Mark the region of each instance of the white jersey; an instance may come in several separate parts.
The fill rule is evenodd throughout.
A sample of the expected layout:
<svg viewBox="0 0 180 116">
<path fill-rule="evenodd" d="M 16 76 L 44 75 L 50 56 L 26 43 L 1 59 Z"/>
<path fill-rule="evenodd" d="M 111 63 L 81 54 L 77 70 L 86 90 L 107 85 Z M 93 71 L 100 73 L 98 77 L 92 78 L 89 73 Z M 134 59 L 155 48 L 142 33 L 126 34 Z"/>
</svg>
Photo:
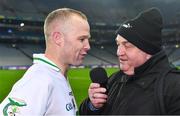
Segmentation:
<svg viewBox="0 0 180 116">
<path fill-rule="evenodd" d="M 34 60 L 34 64 L 29 68 L 25 74 L 13 87 L 10 93 L 0 105 L 0 116 L 5 115 L 13 115 L 17 116 L 21 115 L 24 116 L 31 115 L 35 116 L 52 115 L 76 115 L 77 110 L 77 106 L 70 86 L 68 80 L 62 74 L 60 70 L 53 62 L 48 59 L 42 54 L 34 55 L 33 54 Z"/>
</svg>

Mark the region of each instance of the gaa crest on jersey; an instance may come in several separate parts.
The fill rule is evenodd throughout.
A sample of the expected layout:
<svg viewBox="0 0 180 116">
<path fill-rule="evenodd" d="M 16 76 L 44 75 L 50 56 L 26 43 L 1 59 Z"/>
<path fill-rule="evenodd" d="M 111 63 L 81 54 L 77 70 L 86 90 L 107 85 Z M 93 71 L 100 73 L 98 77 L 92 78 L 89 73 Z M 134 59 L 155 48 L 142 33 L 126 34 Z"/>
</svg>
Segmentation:
<svg viewBox="0 0 180 116">
<path fill-rule="evenodd" d="M 20 113 L 20 108 L 27 105 L 25 101 L 15 98 L 8 98 L 9 102 L 8 105 L 7 103 L 3 109 L 3 115 L 6 116 L 14 116 L 18 113 Z"/>
</svg>

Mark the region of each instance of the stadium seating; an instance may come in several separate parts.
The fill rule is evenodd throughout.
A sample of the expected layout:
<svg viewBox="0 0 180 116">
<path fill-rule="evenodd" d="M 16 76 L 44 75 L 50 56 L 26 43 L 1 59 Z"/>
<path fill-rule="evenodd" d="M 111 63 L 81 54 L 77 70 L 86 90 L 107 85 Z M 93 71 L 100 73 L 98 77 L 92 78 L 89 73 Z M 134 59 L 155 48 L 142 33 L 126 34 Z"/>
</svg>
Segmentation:
<svg viewBox="0 0 180 116">
<path fill-rule="evenodd" d="M 2 24 L 1 27 L 0 40 L 2 39 L 3 41 L 11 38 L 11 42 L 19 39 L 26 41 L 30 38 L 34 41 L 40 40 L 44 39 L 43 32 L 42 28 L 44 19 L 49 12 L 55 9 L 63 7 L 68 7 L 80 10 L 86 14 L 90 23 L 91 27 L 91 32 L 92 38 L 94 42 L 89 53 L 82 64 L 87 65 L 99 65 L 118 64 L 116 53 L 116 45 L 111 43 L 115 41 L 113 36 L 115 31 L 119 26 L 122 22 L 135 16 L 141 11 L 148 8 L 153 6 L 157 6 L 162 12 L 166 28 L 163 32 L 164 43 L 169 44 L 171 41 L 171 46 L 174 46 L 177 42 L 179 45 L 179 25 L 177 25 L 179 21 L 179 14 L 180 10 L 179 7 L 180 1 L 174 0 L 168 2 L 163 0 L 153 1 L 146 0 L 139 2 L 135 1 L 111 0 L 105 0 L 101 1 L 95 0 L 86 1 L 82 0 L 74 1 L 76 0 L 59 0 L 61 1 L 54 0 L 48 1 L 50 0 L 22 0 L 24 1 L 16 0 L 0 0 L 0 19 Z M 32 65 L 32 53 L 41 53 L 45 50 L 42 44 L 32 44 L 27 42 L 26 44 L 20 44 L 14 45 L 10 43 L 6 44 L 0 43 L 0 53 L 4 55 L 0 55 L 0 66 L 9 65 Z M 170 47 L 166 47 L 165 49 L 169 57 L 169 60 L 177 65 L 180 65 L 180 58 L 179 56 L 180 52 L 180 48 Z M 19 21 L 26 21 L 23 28 L 19 27 Z M 10 25 L 13 26 L 9 29 L 13 29 L 13 33 L 8 32 Z M 10 19 L 15 19 L 16 24 L 11 24 L 12 20 Z M 9 22 L 10 24 L 7 23 L 4 27 L 2 25 L 4 25 L 3 21 Z M 173 25 L 166 26 L 171 23 Z M 31 25 L 33 27 L 27 27 Z M 104 46 L 103 42 L 106 43 Z M 19 1 L 20 3 L 16 2 Z"/>
<path fill-rule="evenodd" d="M 0 44 L 0 53 L 2 53 L 0 56 L 0 66 L 7 66 L 18 65 L 16 66 L 23 65 L 28 65 L 28 66 L 32 64 L 32 57 L 33 53 L 43 53 L 45 49 L 44 44 L 19 44 L 15 45 L 11 44 Z M 119 63 L 118 62 L 116 54 L 116 46 L 114 45 L 91 45 L 91 49 L 83 62 L 83 65 L 87 66 L 90 65 L 106 65 L 110 64 L 114 65 Z M 176 65 L 180 65 L 180 55 L 179 57 L 180 52 L 180 48 L 170 47 L 169 47 L 165 49 L 170 61 L 171 62 L 172 62 Z"/>
</svg>

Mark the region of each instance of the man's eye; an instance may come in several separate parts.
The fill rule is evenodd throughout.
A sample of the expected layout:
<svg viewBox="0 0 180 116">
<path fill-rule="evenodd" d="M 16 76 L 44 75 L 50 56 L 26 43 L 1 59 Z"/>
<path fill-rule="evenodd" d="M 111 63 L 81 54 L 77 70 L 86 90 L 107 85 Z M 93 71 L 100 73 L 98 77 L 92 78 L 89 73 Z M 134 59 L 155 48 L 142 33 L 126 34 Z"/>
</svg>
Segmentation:
<svg viewBox="0 0 180 116">
<path fill-rule="evenodd" d="M 124 46 L 127 47 L 132 47 L 134 46 L 130 43 L 125 43 Z"/>
<path fill-rule="evenodd" d="M 86 39 L 80 39 L 81 43 L 82 42 Z"/>
</svg>

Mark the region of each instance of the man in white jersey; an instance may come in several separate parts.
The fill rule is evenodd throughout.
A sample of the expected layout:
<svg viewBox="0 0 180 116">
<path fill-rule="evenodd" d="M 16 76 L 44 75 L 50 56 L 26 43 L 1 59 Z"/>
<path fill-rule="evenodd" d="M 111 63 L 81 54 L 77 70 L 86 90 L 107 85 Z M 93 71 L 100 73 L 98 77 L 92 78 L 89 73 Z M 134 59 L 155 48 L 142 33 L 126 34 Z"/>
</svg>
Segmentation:
<svg viewBox="0 0 180 116">
<path fill-rule="evenodd" d="M 76 115 L 77 109 L 76 103 L 70 86 L 66 76 L 67 70 L 68 72 L 69 65 L 80 65 L 84 58 L 90 48 L 89 42 L 90 34 L 90 27 L 88 23 L 87 19 L 85 15 L 79 11 L 72 9 L 66 8 L 62 8 L 54 11 L 49 14 L 46 19 L 44 25 L 44 30 L 46 46 L 45 54 L 33 54 L 33 64 L 28 70 L 25 74 L 13 87 L 10 93 L 0 105 L 0 116 L 2 115 L 6 116 L 11 115 L 24 115 L 22 116 L 31 115 L 35 116 L 44 115 Z"/>
</svg>

